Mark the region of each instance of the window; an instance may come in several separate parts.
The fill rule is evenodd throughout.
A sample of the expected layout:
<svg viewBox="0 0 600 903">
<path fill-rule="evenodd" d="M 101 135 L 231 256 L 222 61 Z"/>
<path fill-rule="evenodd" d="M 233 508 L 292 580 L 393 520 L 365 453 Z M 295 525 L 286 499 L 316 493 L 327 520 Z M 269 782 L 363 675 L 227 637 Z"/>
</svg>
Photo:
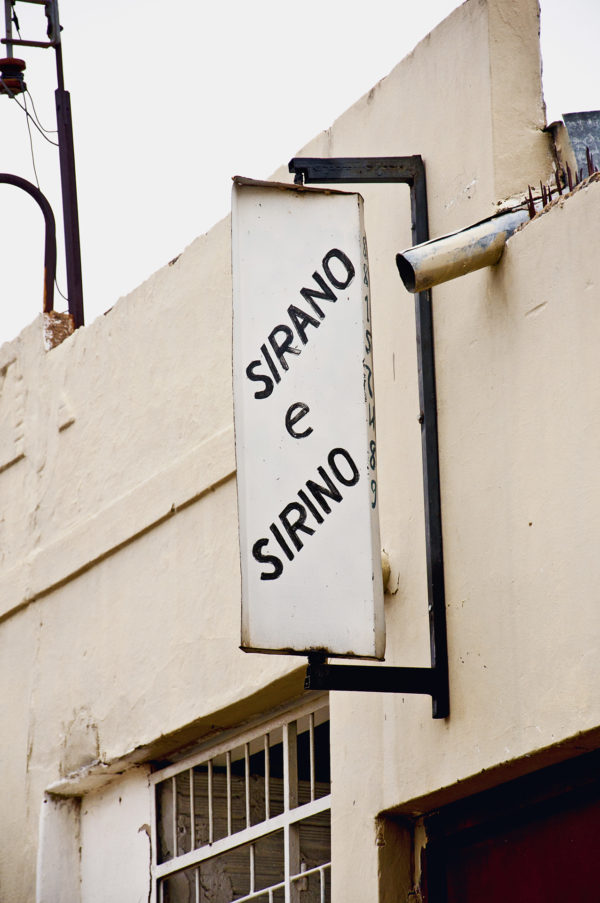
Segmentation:
<svg viewBox="0 0 600 903">
<path fill-rule="evenodd" d="M 221 738 L 194 756 L 156 772 L 151 777 L 154 804 L 153 877 L 156 903 L 225 903 L 253 901 L 260 903 L 326 903 L 330 898 L 330 780 L 328 700 L 323 697 L 290 710 L 247 731 Z"/>
</svg>

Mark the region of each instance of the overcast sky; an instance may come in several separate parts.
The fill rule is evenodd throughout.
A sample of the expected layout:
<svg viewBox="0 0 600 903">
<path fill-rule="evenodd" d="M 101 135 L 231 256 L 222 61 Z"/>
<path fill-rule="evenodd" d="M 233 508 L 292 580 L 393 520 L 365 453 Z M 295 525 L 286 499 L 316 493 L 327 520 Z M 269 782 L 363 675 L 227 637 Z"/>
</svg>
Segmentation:
<svg viewBox="0 0 600 903">
<path fill-rule="evenodd" d="M 390 71 L 434 26 L 459 5 L 455 0 L 368 0 L 305 0 L 301 5 L 272 0 L 211 3 L 146 0 L 60 0 L 65 78 L 73 108 L 86 320 L 88 324 L 228 213 L 233 173 L 264 179 Z M 600 0 L 541 0 L 544 86 L 549 122 L 567 112 L 600 108 L 598 65 Z M 0 343 L 15 336 L 42 308 L 43 220 L 34 202 L 12 186 L 0 185 Z M 18 174 L 35 183 L 26 117 L 13 100 L 0 96 L 0 171 Z M 26 81 L 43 127 L 54 129 L 55 54 L 52 50 L 24 48 L 14 53 L 27 60 Z M 59 245 L 58 285 L 66 293 L 57 150 L 31 127 L 37 177 L 56 214 Z M 23 37 L 44 40 L 45 19 L 41 6 L 16 2 Z M 66 310 L 66 302 L 56 295 L 55 309 Z"/>
</svg>

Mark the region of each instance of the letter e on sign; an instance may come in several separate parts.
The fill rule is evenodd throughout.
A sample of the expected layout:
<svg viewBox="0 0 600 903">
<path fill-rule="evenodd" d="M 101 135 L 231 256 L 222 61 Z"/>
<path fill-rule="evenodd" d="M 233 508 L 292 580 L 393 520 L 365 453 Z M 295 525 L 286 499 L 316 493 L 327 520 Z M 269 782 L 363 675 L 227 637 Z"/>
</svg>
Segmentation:
<svg viewBox="0 0 600 903">
<path fill-rule="evenodd" d="M 301 402 L 295 402 L 288 410 L 285 417 L 285 423 L 288 433 L 294 438 L 304 438 L 312 433 L 312 427 L 307 426 L 304 430 L 296 425 L 309 411 L 308 406 Z"/>
<path fill-rule="evenodd" d="M 362 196 L 356 194 L 234 178 L 232 210 L 233 328 L 233 378 L 242 591 L 242 648 L 247 651 L 305 654 L 317 649 L 333 656 L 383 659 L 385 638 L 378 513 L 372 323 Z"/>
</svg>

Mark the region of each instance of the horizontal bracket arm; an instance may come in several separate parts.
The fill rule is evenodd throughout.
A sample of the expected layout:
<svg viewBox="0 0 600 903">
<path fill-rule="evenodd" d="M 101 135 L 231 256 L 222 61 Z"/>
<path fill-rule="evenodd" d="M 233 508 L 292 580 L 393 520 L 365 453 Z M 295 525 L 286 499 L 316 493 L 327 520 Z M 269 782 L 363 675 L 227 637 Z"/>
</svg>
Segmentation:
<svg viewBox="0 0 600 903">
<path fill-rule="evenodd" d="M 312 663 L 309 658 L 304 685 L 306 690 L 323 690 L 383 692 L 436 695 L 436 675 L 433 669 L 427 668 L 356 665 L 343 665 L 323 663 Z"/>
</svg>

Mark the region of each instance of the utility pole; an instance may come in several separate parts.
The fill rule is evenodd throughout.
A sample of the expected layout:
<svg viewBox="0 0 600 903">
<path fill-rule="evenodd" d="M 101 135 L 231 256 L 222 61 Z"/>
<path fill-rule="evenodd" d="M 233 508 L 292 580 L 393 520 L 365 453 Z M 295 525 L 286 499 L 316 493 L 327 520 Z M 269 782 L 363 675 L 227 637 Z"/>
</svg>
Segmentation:
<svg viewBox="0 0 600 903">
<path fill-rule="evenodd" d="M 84 315 L 80 244 L 72 118 L 69 92 L 65 90 L 62 57 L 61 32 L 58 9 L 58 0 L 4 0 L 6 29 L 6 37 L 0 40 L 7 48 L 8 57 L 0 60 L 0 94 L 5 93 L 14 96 L 26 90 L 22 74 L 25 68 L 25 61 L 13 57 L 14 45 L 44 48 L 53 47 L 56 55 L 57 85 L 55 96 L 65 243 L 68 304 L 76 329 L 84 324 Z M 47 30 L 48 42 L 32 41 L 13 37 L 13 8 L 17 2 L 36 4 L 44 7 L 48 23 Z"/>
<path fill-rule="evenodd" d="M 77 198 L 74 149 L 70 94 L 64 87 L 61 44 L 59 31 L 58 42 L 55 44 L 58 86 L 55 93 L 63 210 L 69 311 L 73 315 L 76 329 L 84 324 L 83 294 L 79 226 Z"/>
</svg>

